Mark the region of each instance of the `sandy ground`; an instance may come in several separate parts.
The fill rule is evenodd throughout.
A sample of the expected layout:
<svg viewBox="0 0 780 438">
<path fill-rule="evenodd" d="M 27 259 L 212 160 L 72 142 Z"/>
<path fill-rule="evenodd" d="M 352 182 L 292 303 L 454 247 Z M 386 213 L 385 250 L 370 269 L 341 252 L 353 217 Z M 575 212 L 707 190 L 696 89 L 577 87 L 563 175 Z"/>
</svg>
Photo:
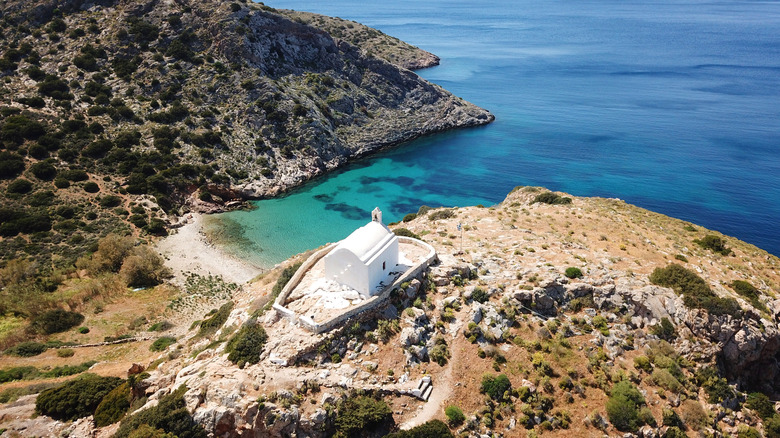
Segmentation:
<svg viewBox="0 0 780 438">
<path fill-rule="evenodd" d="M 165 264 L 174 271 L 176 281 L 181 282 L 189 272 L 205 276 L 210 275 L 221 276 L 225 281 L 243 284 L 265 271 L 262 267 L 254 265 L 243 260 L 236 258 L 208 242 L 202 230 L 203 215 L 192 213 L 187 216 L 187 223 L 180 228 L 172 230 L 170 235 L 159 242 L 156 247 L 165 259 Z"/>
</svg>

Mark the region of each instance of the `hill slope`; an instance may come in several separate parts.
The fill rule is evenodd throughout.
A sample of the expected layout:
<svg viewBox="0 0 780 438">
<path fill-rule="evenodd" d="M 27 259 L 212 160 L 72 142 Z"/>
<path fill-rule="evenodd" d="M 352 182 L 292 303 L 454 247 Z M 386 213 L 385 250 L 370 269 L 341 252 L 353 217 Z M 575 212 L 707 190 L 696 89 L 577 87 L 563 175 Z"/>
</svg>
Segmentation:
<svg viewBox="0 0 780 438">
<path fill-rule="evenodd" d="M 71 254 L 60 242 L 81 235 L 69 244 L 84 249 L 101 233 L 124 222 L 152 234 L 162 234 L 169 214 L 180 215 L 189 195 L 196 194 L 203 209 L 215 208 L 232 198 L 272 196 L 366 153 L 419 136 L 448 129 L 490 123 L 494 116 L 423 80 L 410 71 L 370 55 L 373 45 L 385 44 L 386 38 L 351 39 L 368 45 L 361 48 L 260 4 L 208 1 L 103 1 L 55 0 L 31 2 L 18 0 L 3 2 L 0 48 L 2 165 L 0 169 L 0 194 L 4 196 L 0 234 L 4 259 L 28 254 L 47 261 L 53 253 Z M 413 58 L 430 64 L 430 54 L 405 46 L 400 49 L 408 66 Z M 20 240 L 8 239 L 20 233 L 30 237 Z"/>
</svg>

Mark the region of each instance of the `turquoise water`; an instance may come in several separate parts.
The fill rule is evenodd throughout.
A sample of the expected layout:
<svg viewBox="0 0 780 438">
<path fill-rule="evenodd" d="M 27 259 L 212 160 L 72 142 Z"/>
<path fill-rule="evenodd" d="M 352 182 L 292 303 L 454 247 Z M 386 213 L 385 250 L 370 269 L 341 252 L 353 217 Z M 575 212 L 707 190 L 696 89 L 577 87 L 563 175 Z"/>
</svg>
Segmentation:
<svg viewBox="0 0 780 438">
<path fill-rule="evenodd" d="M 439 55 L 443 65 L 417 73 L 458 95 L 492 111 L 498 120 L 487 127 L 449 132 L 418 140 L 363 160 L 281 198 L 257 202 L 257 210 L 220 215 L 217 220 L 239 237 L 243 253 L 271 265 L 299 252 L 341 238 L 370 217 L 372 207 L 382 207 L 388 220 L 397 220 L 424 204 L 454 206 L 498 203 L 515 185 L 540 185 L 578 195 L 614 197 L 741 238 L 775 254 L 780 254 L 780 31 L 780 3 L 775 1 L 745 2 L 670 1 L 646 3 L 630 1 L 532 1 L 457 2 L 433 0 L 422 3 L 405 0 L 385 3 L 341 1 L 267 1 L 273 7 L 306 10 L 351 19 L 377 28 Z"/>
</svg>

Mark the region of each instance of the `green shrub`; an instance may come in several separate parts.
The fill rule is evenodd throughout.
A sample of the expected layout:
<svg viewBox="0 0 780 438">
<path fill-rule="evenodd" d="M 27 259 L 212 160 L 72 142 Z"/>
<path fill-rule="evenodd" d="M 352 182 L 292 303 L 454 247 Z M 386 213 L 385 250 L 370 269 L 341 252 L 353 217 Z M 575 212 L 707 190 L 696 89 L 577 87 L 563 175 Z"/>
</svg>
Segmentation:
<svg viewBox="0 0 780 438">
<path fill-rule="evenodd" d="M 50 181 L 54 179 L 57 174 L 56 168 L 48 161 L 41 161 L 34 164 L 30 167 L 30 170 L 36 178 L 46 181 Z"/>
<path fill-rule="evenodd" d="M 8 185 L 6 190 L 10 194 L 23 194 L 28 193 L 32 190 L 33 184 L 29 181 L 25 179 L 20 178 L 13 181 Z"/>
<path fill-rule="evenodd" d="M 482 379 L 480 392 L 485 393 L 494 400 L 502 400 L 506 392 L 511 390 L 511 383 L 505 374 L 501 374 L 496 376 L 485 374 Z"/>
<path fill-rule="evenodd" d="M 280 275 L 272 290 L 273 297 L 278 296 L 278 295 L 290 280 L 300 267 L 302 263 L 299 262 L 284 269 Z"/>
<path fill-rule="evenodd" d="M 6 368 L 0 370 L 0 383 L 3 383 L 20 380 L 24 380 L 37 377 L 39 375 L 39 371 L 36 367 L 32 366 L 22 366 L 18 367 Z"/>
<path fill-rule="evenodd" d="M 755 308 L 765 311 L 769 311 L 764 303 L 760 301 L 760 294 L 759 290 L 747 281 L 740 280 L 736 280 L 731 283 L 731 287 L 741 296 L 748 300 Z"/>
<path fill-rule="evenodd" d="M 737 433 L 737 438 L 761 438 L 762 436 L 760 432 L 755 428 L 744 425 L 739 425 Z"/>
<path fill-rule="evenodd" d="M 684 424 L 676 412 L 670 408 L 666 407 L 662 411 L 662 425 L 672 427 L 684 428 Z"/>
<path fill-rule="evenodd" d="M 92 415 L 104 396 L 122 383 L 122 379 L 114 377 L 103 377 L 91 374 L 87 374 L 81 377 L 54 388 L 43 391 L 36 399 L 36 413 L 47 415 L 58 420 L 69 421 Z"/>
<path fill-rule="evenodd" d="M 437 209 L 428 215 L 428 219 L 431 221 L 446 219 L 453 217 L 454 213 L 452 209 Z"/>
<path fill-rule="evenodd" d="M 83 326 L 77 329 L 78 333 L 83 334 L 88 334 L 90 331 L 91 330 L 87 327 Z"/>
<path fill-rule="evenodd" d="M 446 424 L 439 420 L 431 420 L 427 422 L 406 431 L 401 431 L 388 435 L 387 438 L 452 438 L 454 437 L 448 428 Z"/>
<path fill-rule="evenodd" d="M 48 334 L 60 333 L 78 325 L 84 320 L 84 316 L 80 313 L 62 310 L 63 309 L 55 309 L 43 313 L 33 318 L 30 324 L 30 328 L 37 333 Z"/>
<path fill-rule="evenodd" d="M 634 358 L 634 366 L 638 369 L 642 370 L 648 373 L 652 373 L 652 366 L 648 357 L 646 356 L 638 356 Z"/>
<path fill-rule="evenodd" d="M 393 231 L 395 235 L 400 236 L 414 238 L 419 240 L 420 236 L 410 230 L 406 228 L 398 228 Z"/>
<path fill-rule="evenodd" d="M 694 242 L 703 248 L 711 250 L 724 256 L 730 256 L 733 252 L 730 248 L 726 247 L 723 239 L 718 236 L 709 234 L 700 240 L 695 238 Z"/>
<path fill-rule="evenodd" d="M 134 431 L 146 425 L 154 429 L 159 429 L 181 438 L 207 438 L 205 430 L 195 423 L 187 410 L 183 395 L 188 389 L 183 385 L 174 392 L 162 397 L 156 406 L 140 411 L 129 417 L 125 417 L 113 438 L 129 438 Z"/>
<path fill-rule="evenodd" d="M 663 436 L 663 438 L 688 438 L 688 436 L 683 430 L 683 428 L 675 426 L 671 427 L 669 427 Z"/>
<path fill-rule="evenodd" d="M 89 193 L 97 193 L 100 189 L 98 185 L 94 182 L 90 181 L 90 182 L 85 183 L 83 187 L 86 192 Z"/>
<path fill-rule="evenodd" d="M 102 197 L 99 202 L 101 207 L 106 208 L 111 208 L 119 206 L 122 202 L 122 198 L 114 195 L 108 195 Z"/>
<path fill-rule="evenodd" d="M 722 298 L 715 295 L 705 281 L 694 272 L 676 264 L 671 264 L 663 268 L 656 268 L 651 274 L 649 278 L 653 284 L 672 288 L 677 294 L 682 295 L 684 304 L 689 307 L 703 309 L 714 315 L 722 315 L 727 314 L 737 317 L 742 310 L 734 298 Z"/>
<path fill-rule="evenodd" d="M 532 203 L 542 203 L 554 205 L 560 205 L 571 204 L 572 199 L 567 197 L 563 197 L 555 193 L 547 191 L 537 195 L 533 200 Z"/>
<path fill-rule="evenodd" d="M 764 422 L 764 431 L 766 438 L 780 438 L 780 415 L 775 415 L 768 420 Z"/>
<path fill-rule="evenodd" d="M 607 413 L 611 423 L 619 430 L 625 432 L 635 432 L 640 425 L 639 409 L 645 402 L 644 397 L 632 383 L 626 380 L 624 380 L 615 384 L 612 389 L 608 400 L 606 406 Z"/>
<path fill-rule="evenodd" d="M 233 308 L 233 301 L 224 304 L 208 318 L 201 322 L 198 336 L 209 336 L 220 329 L 228 318 Z"/>
<path fill-rule="evenodd" d="M 489 297 L 486 291 L 480 287 L 476 287 L 473 291 L 471 297 L 472 300 L 479 303 L 484 303 L 488 301 Z"/>
<path fill-rule="evenodd" d="M 450 352 L 445 341 L 445 343 L 438 343 L 432 347 L 429 353 L 429 358 L 441 366 L 445 366 L 451 356 Z"/>
<path fill-rule="evenodd" d="M 150 351 L 157 352 L 163 351 L 173 344 L 176 343 L 176 339 L 172 337 L 165 336 L 161 337 L 154 341 L 150 347 Z"/>
<path fill-rule="evenodd" d="M 260 356 L 267 340 L 267 335 L 262 325 L 254 319 L 249 319 L 228 342 L 224 350 L 229 353 L 227 358 L 232 362 L 242 366 L 246 363 L 255 364 L 259 362 Z"/>
<path fill-rule="evenodd" d="M 766 420 L 776 415 L 774 404 L 764 393 L 754 392 L 748 395 L 745 402 L 745 407 L 755 411 L 762 420 Z"/>
<path fill-rule="evenodd" d="M 462 424 L 465 420 L 465 416 L 462 410 L 458 406 L 450 405 L 445 408 L 445 414 L 447 418 L 449 425 L 454 427 Z"/>
<path fill-rule="evenodd" d="M 342 438 L 362 436 L 368 436 L 385 423 L 392 423 L 392 411 L 385 402 L 366 396 L 349 397 L 339 404 L 335 424 L 336 432 L 334 438 Z"/>
<path fill-rule="evenodd" d="M 652 374 L 650 378 L 654 384 L 674 393 L 679 393 L 683 387 L 681 383 L 666 369 L 658 368 L 653 370 Z"/>
<path fill-rule="evenodd" d="M 570 267 L 565 270 L 565 276 L 571 279 L 580 278 L 584 275 L 583 274 L 582 271 L 578 268 L 574 267 Z"/>
<path fill-rule="evenodd" d="M 662 317 L 660 323 L 651 327 L 651 332 L 655 335 L 662 339 L 667 341 L 671 341 L 677 337 L 677 334 L 673 324 L 671 322 L 667 317 Z"/>
<path fill-rule="evenodd" d="M 115 388 L 105 396 L 97 407 L 94 414 L 94 419 L 97 427 L 104 427 L 120 421 L 130 407 L 131 401 L 131 390 L 129 382 L 125 382 Z"/>
<path fill-rule="evenodd" d="M 403 217 L 402 222 L 408 222 L 413 220 L 417 217 L 417 213 L 409 213 Z"/>
<path fill-rule="evenodd" d="M 62 349 L 57 349 L 56 354 L 59 357 L 63 358 L 72 357 L 75 355 L 75 351 L 73 349 L 67 348 L 60 348 Z"/>
</svg>

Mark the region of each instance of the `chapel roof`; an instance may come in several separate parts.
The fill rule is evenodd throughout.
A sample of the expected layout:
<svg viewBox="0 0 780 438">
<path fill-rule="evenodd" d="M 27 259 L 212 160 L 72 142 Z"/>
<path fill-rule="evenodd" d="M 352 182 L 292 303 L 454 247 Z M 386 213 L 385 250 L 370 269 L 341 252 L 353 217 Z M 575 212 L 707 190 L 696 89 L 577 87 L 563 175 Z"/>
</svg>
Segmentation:
<svg viewBox="0 0 780 438">
<path fill-rule="evenodd" d="M 344 249 L 348 250 L 357 256 L 361 261 L 365 262 L 375 253 L 379 246 L 383 246 L 386 241 L 394 237 L 393 233 L 379 222 L 373 221 L 353 231 L 347 238 L 340 242 L 336 249 Z"/>
</svg>

